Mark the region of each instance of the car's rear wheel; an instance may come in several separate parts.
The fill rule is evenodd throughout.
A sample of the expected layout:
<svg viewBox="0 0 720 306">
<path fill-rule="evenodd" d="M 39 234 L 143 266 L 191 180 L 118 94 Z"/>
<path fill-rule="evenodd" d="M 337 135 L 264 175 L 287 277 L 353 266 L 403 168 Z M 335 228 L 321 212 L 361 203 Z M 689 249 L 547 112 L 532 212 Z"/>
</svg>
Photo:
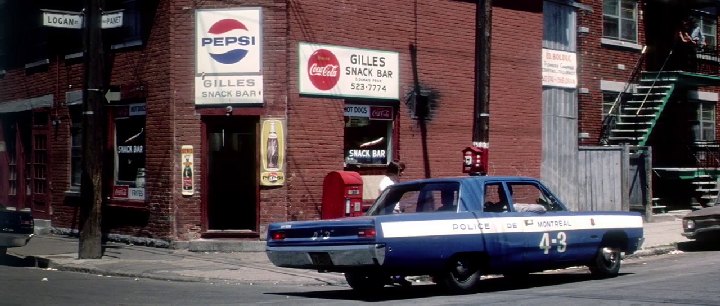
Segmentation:
<svg viewBox="0 0 720 306">
<path fill-rule="evenodd" d="M 593 261 L 589 266 L 590 270 L 593 276 L 604 278 L 610 277 L 614 277 L 618 275 L 621 264 L 621 252 L 618 248 L 604 247 L 600 247 Z"/>
<path fill-rule="evenodd" d="M 355 290 L 363 292 L 368 291 L 377 290 L 383 288 L 388 281 L 389 280 L 388 276 L 378 272 L 347 272 L 344 274 L 347 282 L 350 287 Z"/>
<path fill-rule="evenodd" d="M 439 283 L 450 292 L 456 294 L 469 293 L 476 290 L 482 273 L 479 262 L 478 262 L 469 256 L 459 256 L 450 261 L 445 271 L 437 276 Z"/>
</svg>

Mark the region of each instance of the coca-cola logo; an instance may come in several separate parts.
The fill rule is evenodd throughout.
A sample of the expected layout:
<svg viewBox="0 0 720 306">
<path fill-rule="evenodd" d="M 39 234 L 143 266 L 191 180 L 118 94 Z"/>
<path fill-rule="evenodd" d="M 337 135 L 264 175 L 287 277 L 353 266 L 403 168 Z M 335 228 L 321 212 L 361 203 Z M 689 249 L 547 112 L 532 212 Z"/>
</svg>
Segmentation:
<svg viewBox="0 0 720 306">
<path fill-rule="evenodd" d="M 340 77 L 340 66 L 337 57 L 331 52 L 325 49 L 319 49 L 312 53 L 308 60 L 308 76 L 311 82 L 317 89 L 324 90 L 330 90 L 336 85 Z"/>
<path fill-rule="evenodd" d="M 370 112 L 370 118 L 373 119 L 379 119 L 392 120 L 392 108 L 390 107 L 371 107 Z"/>
</svg>

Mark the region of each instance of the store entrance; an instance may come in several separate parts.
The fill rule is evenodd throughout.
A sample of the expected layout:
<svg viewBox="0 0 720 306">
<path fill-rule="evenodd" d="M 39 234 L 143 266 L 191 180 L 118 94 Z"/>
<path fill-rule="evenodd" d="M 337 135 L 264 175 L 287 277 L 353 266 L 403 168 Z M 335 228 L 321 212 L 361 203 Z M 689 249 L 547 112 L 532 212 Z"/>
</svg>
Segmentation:
<svg viewBox="0 0 720 306">
<path fill-rule="evenodd" d="M 256 138 L 257 119 L 249 118 L 243 118 L 212 117 L 203 120 L 205 128 L 204 150 L 208 172 L 205 177 L 206 185 L 205 222 L 207 231 L 257 231 L 257 196 L 258 190 L 256 148 Z"/>
</svg>

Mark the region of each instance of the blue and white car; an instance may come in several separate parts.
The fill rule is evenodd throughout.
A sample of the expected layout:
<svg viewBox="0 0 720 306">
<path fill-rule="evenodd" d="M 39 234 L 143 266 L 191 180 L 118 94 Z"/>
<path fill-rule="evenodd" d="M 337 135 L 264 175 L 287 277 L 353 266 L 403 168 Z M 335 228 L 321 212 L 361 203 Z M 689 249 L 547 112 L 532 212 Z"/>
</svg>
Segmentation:
<svg viewBox="0 0 720 306">
<path fill-rule="evenodd" d="M 427 179 L 401 183 L 391 186 L 381 194 L 365 216 L 330 220 L 280 222 L 269 225 L 266 252 L 272 263 L 280 267 L 311 269 L 330 272 L 343 272 L 349 285 L 355 290 L 370 290 L 385 286 L 392 275 L 432 275 L 434 280 L 453 292 L 460 293 L 475 290 L 482 275 L 501 274 L 508 276 L 524 276 L 532 272 L 582 265 L 588 266 L 594 275 L 605 277 L 616 276 L 620 269 L 622 254 L 631 254 L 641 247 L 643 240 L 643 221 L 640 213 L 619 211 L 593 212 L 572 212 L 537 179 L 521 177 L 469 176 L 465 177 Z"/>
</svg>

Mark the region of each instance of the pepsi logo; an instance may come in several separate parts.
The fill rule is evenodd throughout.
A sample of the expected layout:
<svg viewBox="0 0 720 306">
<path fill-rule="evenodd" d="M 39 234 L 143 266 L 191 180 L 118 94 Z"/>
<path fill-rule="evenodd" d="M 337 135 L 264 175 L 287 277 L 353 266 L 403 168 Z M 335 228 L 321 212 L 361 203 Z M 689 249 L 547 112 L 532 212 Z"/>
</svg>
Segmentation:
<svg viewBox="0 0 720 306">
<path fill-rule="evenodd" d="M 340 67 L 338 59 L 331 51 L 324 49 L 318 49 L 309 56 L 307 69 L 309 78 L 312 84 L 319 90 L 330 90 L 336 85 L 340 77 Z"/>
<path fill-rule="evenodd" d="M 224 64 L 234 64 L 240 62 L 248 53 L 248 49 L 239 47 L 255 46 L 257 42 L 256 36 L 252 35 L 241 35 L 250 33 L 248 29 L 241 21 L 233 19 L 223 19 L 213 24 L 209 29 L 207 35 L 201 38 L 201 46 L 207 50 L 211 58 L 217 62 Z"/>
</svg>

